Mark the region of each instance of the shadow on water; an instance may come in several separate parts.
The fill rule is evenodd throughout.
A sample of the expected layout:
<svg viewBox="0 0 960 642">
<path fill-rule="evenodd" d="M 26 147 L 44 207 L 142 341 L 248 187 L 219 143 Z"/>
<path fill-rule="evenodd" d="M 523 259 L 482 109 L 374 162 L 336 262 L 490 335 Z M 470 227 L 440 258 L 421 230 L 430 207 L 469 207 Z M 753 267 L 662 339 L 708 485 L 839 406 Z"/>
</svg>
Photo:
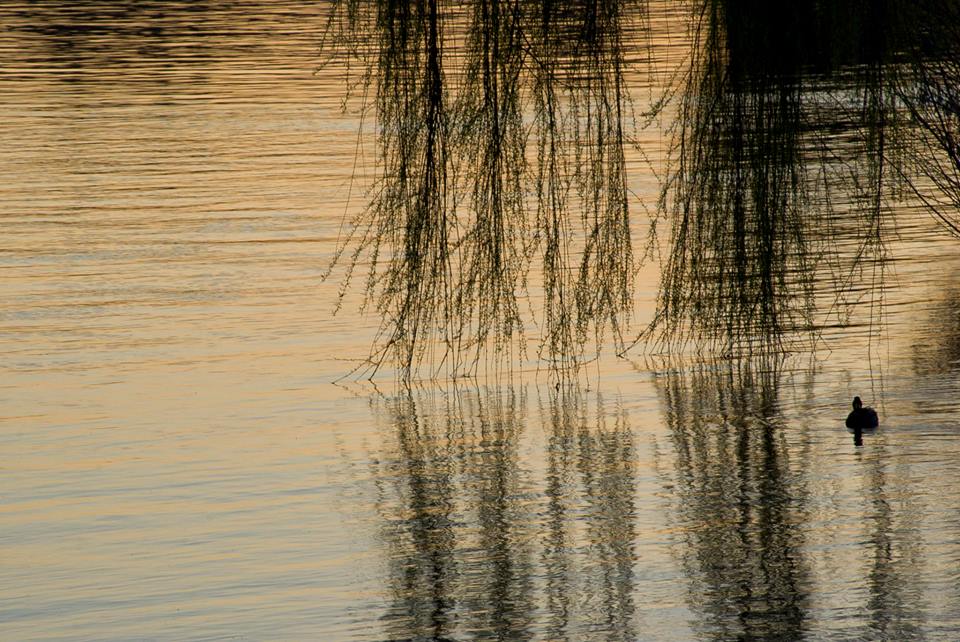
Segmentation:
<svg viewBox="0 0 960 642">
<path fill-rule="evenodd" d="M 766 360 L 690 370 L 665 370 L 656 379 L 673 445 L 674 461 L 657 464 L 670 496 L 682 563 L 689 582 L 688 599 L 697 619 L 695 626 L 704 639 L 729 640 L 734 639 L 801 640 L 808 628 L 812 579 L 803 526 L 809 508 L 804 476 L 810 465 L 808 450 L 787 447 L 787 428 L 778 407 L 781 376 L 778 362 Z"/>
<path fill-rule="evenodd" d="M 602 399 L 591 412 L 585 398 L 575 393 L 553 393 L 539 408 L 547 439 L 543 473 L 529 469 L 521 455 L 528 418 L 526 393 L 516 390 L 459 391 L 449 396 L 411 395 L 383 401 L 381 409 L 390 429 L 389 443 L 376 467 L 383 538 L 388 556 L 390 605 L 381 622 L 392 639 L 477 639 L 528 640 L 545 631 L 555 640 L 635 640 L 635 521 L 636 455 L 633 434 L 623 411 L 604 409 Z"/>
<path fill-rule="evenodd" d="M 876 434 L 878 428 L 870 428 L 854 427 L 846 429 L 852 436 L 854 446 L 864 446 L 864 436 L 870 437 Z"/>
<path fill-rule="evenodd" d="M 813 437 L 802 422 L 788 423 L 780 409 L 782 395 L 794 385 L 777 360 L 759 359 L 693 368 L 663 370 L 655 379 L 672 442 L 672 454 L 657 457 L 658 474 L 671 502 L 671 525 L 688 585 L 688 599 L 699 639 L 793 640 L 816 636 L 823 607 L 845 617 L 864 639 L 922 639 L 929 610 L 923 599 L 924 560 L 920 527 L 924 509 L 907 501 L 910 469 L 889 450 L 879 433 L 866 449 L 857 449 L 853 454 L 853 474 L 861 483 L 848 500 L 854 503 L 851 567 L 844 570 L 843 592 L 833 594 L 834 604 L 815 605 L 823 581 L 814 570 L 820 556 L 818 541 L 825 533 L 811 525 L 837 518 L 823 516 L 823 499 L 809 483 L 816 480 Z"/>
<path fill-rule="evenodd" d="M 62 69 L 63 73 L 46 75 L 52 81 L 83 86 L 96 84 L 113 83 L 139 89 L 161 87 L 168 92 L 178 88 L 169 72 L 176 70 L 176 80 L 188 79 L 203 84 L 210 82 L 208 67 L 234 45 L 229 37 L 223 37 L 224 26 L 231 27 L 229 12 L 206 1 L 189 3 L 173 0 L 152 0 L 148 2 L 107 2 L 96 0 L 86 0 L 79 2 L 50 1 L 10 7 L 6 16 L 8 32 L 20 36 L 27 45 L 17 52 L 18 64 L 15 73 L 30 73 L 32 67 Z M 150 73 L 143 73 L 144 66 L 149 66 Z"/>
<path fill-rule="evenodd" d="M 383 585 L 387 606 L 379 621 L 387 639 L 630 640 L 661 636 L 662 605 L 687 598 L 682 618 L 697 639 L 792 640 L 816 637 L 837 626 L 866 639 L 916 639 L 931 628 L 929 580 L 945 561 L 925 561 L 925 520 L 937 516 L 913 490 L 923 457 L 893 453 L 883 432 L 872 437 L 865 448 L 850 449 L 841 422 L 834 417 L 826 448 L 816 420 L 789 419 L 782 407 L 797 407 L 796 395 L 813 395 L 812 373 L 783 370 L 782 359 L 759 358 L 660 370 L 655 379 L 669 447 L 654 447 L 652 465 L 662 493 L 644 489 L 642 437 L 623 408 L 569 387 L 531 396 L 522 388 L 412 392 L 374 402 L 383 441 L 371 469 L 376 485 L 376 507 L 386 571 Z M 665 536 L 677 565 L 638 555 L 639 546 L 655 551 Z M 658 504 L 655 525 L 641 521 L 651 501 Z M 665 590 L 663 571 L 680 585 Z M 843 470 L 843 480 L 833 487 L 829 476 Z"/>
</svg>

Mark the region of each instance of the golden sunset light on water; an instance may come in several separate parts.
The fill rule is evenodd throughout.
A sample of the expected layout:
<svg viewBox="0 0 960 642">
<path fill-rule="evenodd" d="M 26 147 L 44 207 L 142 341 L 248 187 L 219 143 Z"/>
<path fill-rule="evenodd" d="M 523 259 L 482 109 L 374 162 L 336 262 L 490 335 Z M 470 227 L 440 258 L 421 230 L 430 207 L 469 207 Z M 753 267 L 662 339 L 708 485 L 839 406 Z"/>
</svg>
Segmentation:
<svg viewBox="0 0 960 642">
<path fill-rule="evenodd" d="M 816 0 L 788 5 L 601 1 L 235 2 L 9 1 L 0 2 L 0 175 L 0 292 L 0 640 L 955 640 L 960 638 L 960 265 L 958 165 L 945 142 L 960 134 L 960 5 L 950 0 L 895 3 L 897 11 Z M 879 428 L 845 427 L 855 395 L 878 411 Z"/>
</svg>

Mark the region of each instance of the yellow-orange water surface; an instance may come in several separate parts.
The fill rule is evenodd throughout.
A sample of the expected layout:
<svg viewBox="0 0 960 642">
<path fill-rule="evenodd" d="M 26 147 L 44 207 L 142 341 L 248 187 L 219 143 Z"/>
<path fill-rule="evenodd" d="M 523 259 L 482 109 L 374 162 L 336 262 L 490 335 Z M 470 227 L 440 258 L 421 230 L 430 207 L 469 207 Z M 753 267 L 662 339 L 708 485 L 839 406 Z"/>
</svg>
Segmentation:
<svg viewBox="0 0 960 642">
<path fill-rule="evenodd" d="M 316 73 L 324 3 L 253 0 L 232 2 L 0 2 L 0 481 L 0 640 L 500 640 L 957 639 L 960 635 L 960 285 L 960 247 L 922 214 L 904 214 L 889 250 L 883 333 L 863 325 L 829 330 L 814 358 L 776 370 L 720 363 L 683 369 L 640 358 L 602 361 L 570 388 L 533 373 L 508 381 L 424 384 L 411 391 L 332 382 L 364 356 L 379 319 L 356 312 L 361 293 L 351 291 L 340 314 L 332 315 L 339 284 L 320 280 L 336 248 L 342 216 L 363 203 L 351 186 L 357 143 L 357 114 L 340 112 L 343 84 L 334 72 Z M 879 409 L 882 428 L 856 448 L 842 421 L 855 393 Z M 657 277 L 647 269 L 638 289 L 638 321 L 650 320 Z M 631 178 L 640 199 L 656 199 L 656 182 L 642 173 Z"/>
</svg>

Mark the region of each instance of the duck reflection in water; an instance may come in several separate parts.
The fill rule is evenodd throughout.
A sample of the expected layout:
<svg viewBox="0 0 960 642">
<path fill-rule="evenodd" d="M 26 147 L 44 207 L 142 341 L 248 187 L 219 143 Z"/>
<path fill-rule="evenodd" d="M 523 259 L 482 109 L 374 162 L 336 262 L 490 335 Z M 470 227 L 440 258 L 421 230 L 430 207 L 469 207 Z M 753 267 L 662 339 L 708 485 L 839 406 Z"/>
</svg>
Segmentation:
<svg viewBox="0 0 960 642">
<path fill-rule="evenodd" d="M 853 409 L 846 418 L 846 427 L 852 430 L 854 435 L 854 445 L 859 446 L 863 445 L 862 436 L 865 431 L 869 433 L 875 431 L 879 424 L 878 416 L 875 410 L 869 407 L 864 407 L 862 401 L 859 396 L 855 396 L 852 403 Z"/>
</svg>

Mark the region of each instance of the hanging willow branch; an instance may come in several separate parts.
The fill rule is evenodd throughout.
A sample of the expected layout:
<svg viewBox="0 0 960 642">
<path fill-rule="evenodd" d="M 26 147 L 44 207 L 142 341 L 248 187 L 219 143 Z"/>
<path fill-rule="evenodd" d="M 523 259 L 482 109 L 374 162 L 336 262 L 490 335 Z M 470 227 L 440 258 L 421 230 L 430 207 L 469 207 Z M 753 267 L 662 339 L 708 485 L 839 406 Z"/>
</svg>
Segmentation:
<svg viewBox="0 0 960 642">
<path fill-rule="evenodd" d="M 622 34 L 627 16 L 642 17 L 641 6 L 619 0 L 475 0 L 469 3 L 417 0 L 411 2 L 342 0 L 332 3 L 326 42 L 329 59 L 363 65 L 360 86 L 374 91 L 378 168 L 367 206 L 351 223 L 335 260 L 347 266 L 341 298 L 355 268 L 366 263 L 366 302 L 373 302 L 383 321 L 368 363 L 375 372 L 389 357 L 407 379 L 424 363 L 453 375 L 477 372 L 486 354 L 498 358 L 525 350 L 525 330 L 532 322 L 540 327 L 540 354 L 554 367 L 581 364 L 588 344 L 598 349 L 608 328 L 620 341 L 632 308 L 633 261 L 624 156 L 629 99 L 625 88 Z M 520 300 L 531 296 L 529 319 L 521 310 Z"/>
<path fill-rule="evenodd" d="M 778 68 L 760 67 L 774 64 L 759 51 L 758 60 L 741 60 L 738 41 L 724 12 L 725 3 L 703 2 L 691 39 L 691 57 L 684 87 L 680 93 L 675 138 L 675 161 L 663 193 L 661 208 L 672 223 L 671 251 L 663 271 L 655 326 L 662 341 L 692 341 L 729 353 L 748 351 L 756 340 L 761 351 L 775 349 L 785 330 L 807 321 L 805 315 L 812 309 L 808 264 L 810 231 L 819 221 L 809 199 L 802 152 L 801 86 L 791 60 L 783 55 Z M 808 280 L 790 281 L 797 276 Z"/>
<path fill-rule="evenodd" d="M 524 354 L 529 327 L 537 328 L 540 358 L 556 369 L 577 368 L 612 338 L 619 354 L 632 315 L 635 268 L 624 151 L 632 118 L 625 55 L 644 26 L 648 0 L 333 0 L 324 49 L 330 60 L 344 63 L 353 95 L 363 96 L 376 122 L 377 168 L 367 206 L 352 222 L 335 259 L 346 271 L 341 298 L 357 266 L 367 270 L 365 305 L 374 305 L 382 320 L 368 363 L 373 371 L 390 362 L 408 379 L 426 364 L 432 374 L 472 374 Z M 909 183 L 929 207 L 948 206 L 934 211 L 949 228 L 960 202 L 956 81 L 956 19 L 923 33 L 939 43 L 934 55 L 919 50 L 910 69 L 899 56 L 918 47 L 917 26 L 949 14 L 950 0 L 881 3 L 879 7 L 828 0 L 776 4 L 763 0 L 689 0 L 679 5 L 689 12 L 688 56 L 648 115 L 650 122 L 665 114 L 671 142 L 658 209 L 672 231 L 653 323 L 640 336 L 673 353 L 689 344 L 730 355 L 783 351 L 795 340 L 816 342 L 820 328 L 845 320 L 856 278 L 867 275 L 882 304 L 882 272 L 887 198 L 898 193 L 910 160 L 946 199 L 934 202 L 925 186 Z M 904 104 L 924 136 L 904 136 Z M 820 283 L 829 283 L 825 316 L 818 313 Z M 858 246 L 840 251 L 845 238 Z"/>
<path fill-rule="evenodd" d="M 921 17 L 915 21 L 920 36 L 918 45 L 910 51 L 908 81 L 901 84 L 900 96 L 918 127 L 916 143 L 908 148 L 909 160 L 917 176 L 909 182 L 912 190 L 939 222 L 954 236 L 960 238 L 960 6 L 950 0 L 927 0 L 917 9 Z"/>
<path fill-rule="evenodd" d="M 377 2 L 375 20 L 364 14 L 370 8 L 357 2 L 335 3 L 331 20 L 339 29 L 339 41 L 353 43 L 346 52 L 371 66 L 364 75 L 367 82 L 375 82 L 375 106 L 378 129 L 378 176 L 368 205 L 357 218 L 340 250 L 351 248 L 347 279 L 363 255 L 368 259 L 367 294 L 384 320 L 370 361 L 376 369 L 391 353 L 402 370 L 409 372 L 430 345 L 428 339 L 438 338 L 447 349 L 454 344 L 454 330 L 448 321 L 455 316 L 453 239 L 456 232 L 451 202 L 449 145 L 450 127 L 443 73 L 442 22 L 438 0 L 418 0 L 414 2 Z M 372 31 L 377 43 L 372 51 L 356 45 L 355 30 Z"/>
<path fill-rule="evenodd" d="M 658 210 L 672 226 L 670 252 L 663 268 L 655 318 L 643 336 L 670 353 L 687 346 L 732 356 L 789 350 L 793 341 L 817 340 L 818 327 L 829 322 L 817 307 L 816 283 L 830 284 L 824 314 L 843 316 L 855 276 L 883 265 L 885 199 L 899 188 L 889 164 L 902 168 L 902 115 L 893 98 L 897 79 L 889 70 L 903 25 L 886 12 L 830 2 L 774 3 L 750 0 L 742 5 L 716 0 L 695 0 L 689 51 L 679 89 L 673 96 L 672 149 Z M 838 250 L 842 238 L 853 238 L 860 247 L 852 253 Z M 832 52 L 838 59 L 821 60 L 820 51 Z M 786 23 L 795 27 L 787 33 L 775 27 Z M 876 271 L 873 284 L 881 289 Z"/>
<path fill-rule="evenodd" d="M 523 65 L 522 8 L 517 0 L 477 0 L 469 27 L 466 56 L 467 62 L 456 120 L 457 128 L 456 145 L 462 168 L 461 178 L 469 195 L 468 226 L 462 245 L 462 270 L 457 296 L 456 320 L 460 326 L 458 354 L 473 353 L 476 361 L 484 347 L 492 341 L 496 349 L 502 349 L 523 330 L 517 297 L 521 280 L 523 235 L 528 231 L 523 198 L 523 184 L 525 164 L 525 138 L 521 100 L 521 77 Z"/>
</svg>

